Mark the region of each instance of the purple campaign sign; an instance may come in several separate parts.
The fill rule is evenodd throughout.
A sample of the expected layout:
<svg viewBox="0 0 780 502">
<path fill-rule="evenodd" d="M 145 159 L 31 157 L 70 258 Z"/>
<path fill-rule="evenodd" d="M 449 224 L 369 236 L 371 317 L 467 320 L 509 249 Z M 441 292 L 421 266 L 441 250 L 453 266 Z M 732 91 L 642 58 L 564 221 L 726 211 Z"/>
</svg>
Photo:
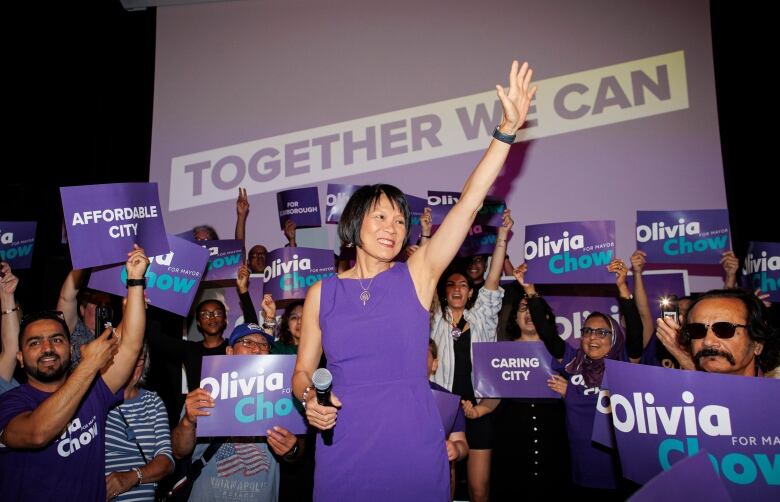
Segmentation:
<svg viewBox="0 0 780 502">
<path fill-rule="evenodd" d="M 186 316 L 197 292 L 208 258 L 208 251 L 200 246 L 186 241 L 170 234 L 168 238 L 170 251 L 161 255 L 150 257 L 150 264 L 145 275 L 147 281 L 146 294 L 151 305 L 182 316 Z M 88 287 L 124 297 L 126 293 L 125 285 L 126 273 L 124 265 L 117 265 L 92 271 Z"/>
<path fill-rule="evenodd" d="M 747 287 L 753 290 L 760 288 L 763 293 L 768 293 L 770 302 L 780 302 L 780 243 L 774 242 L 766 242 L 750 241 L 743 269 L 743 274 L 747 283 Z"/>
<path fill-rule="evenodd" d="M 197 432 L 198 437 L 253 436 L 265 436 L 267 430 L 275 426 L 283 427 L 295 434 L 305 434 L 307 429 L 303 417 L 294 406 L 292 390 L 292 378 L 296 355 L 222 355 L 203 357 L 200 387 L 207 391 L 215 401 L 215 407 L 209 410 L 211 415 L 199 417 Z"/>
<path fill-rule="evenodd" d="M 167 253 L 169 248 L 161 211 L 156 183 L 119 183 L 99 185 L 64 187 L 60 189 L 73 267 L 78 269 L 124 262 L 134 243 L 144 248 L 148 256 Z"/>
<path fill-rule="evenodd" d="M 449 435 L 447 431 L 452 431 L 460 406 L 460 396 L 447 392 L 440 391 L 435 389 L 431 389 L 435 402 L 441 418 L 445 435 Z"/>
<path fill-rule="evenodd" d="M 197 243 L 209 251 L 209 259 L 204 281 L 234 280 L 237 276 L 237 272 L 244 260 L 244 240 L 210 240 Z"/>
<path fill-rule="evenodd" d="M 492 254 L 494 249 L 497 238 L 497 228 L 484 225 L 477 224 L 473 225 L 458 251 L 458 256 L 465 257 L 483 254 Z"/>
<path fill-rule="evenodd" d="M 329 184 L 327 185 L 326 210 L 326 224 L 338 224 L 341 214 L 349 199 L 362 185 L 340 184 Z"/>
<path fill-rule="evenodd" d="M 689 502 L 693 500 L 700 500 L 710 502 L 729 502 L 733 500 L 708 459 L 706 451 L 702 449 L 700 453 L 677 462 L 668 470 L 661 473 L 652 479 L 629 498 L 629 502 L 655 502 L 661 499 L 665 502 Z"/>
<path fill-rule="evenodd" d="M 553 392 L 547 385 L 548 378 L 555 373 L 551 368 L 552 358 L 542 342 L 484 342 L 472 344 L 473 358 L 473 370 L 474 392 L 477 397 L 500 398 L 561 398 L 560 394 Z"/>
<path fill-rule="evenodd" d="M 636 234 L 637 249 L 647 252 L 647 263 L 704 264 L 718 264 L 724 252 L 730 250 L 730 237 L 728 211 L 723 209 L 719 210 L 638 211 L 637 211 Z"/>
<path fill-rule="evenodd" d="M 643 484 L 686 456 L 694 455 L 704 448 L 708 451 L 707 457 L 716 469 L 731 495 L 740 500 L 780 500 L 780 436 L 776 420 L 780 413 L 780 401 L 770 397 L 780 395 L 780 381 L 769 378 L 743 377 L 632 364 L 606 360 L 606 372 L 609 376 L 612 419 L 624 477 Z"/>
<path fill-rule="evenodd" d="M 298 228 L 320 227 L 321 223 L 318 190 L 316 186 L 312 187 L 299 188 L 283 191 L 277 193 L 277 204 L 281 229 L 285 229 L 285 223 L 288 219 L 293 221 Z"/>
<path fill-rule="evenodd" d="M 263 275 L 265 293 L 271 294 L 275 301 L 295 299 L 304 299 L 308 288 L 321 279 L 332 276 L 335 272 L 333 251 L 328 250 L 298 247 L 286 247 L 271 251 L 268 255 L 265 269 Z"/>
<path fill-rule="evenodd" d="M 619 322 L 619 310 L 616 298 L 612 297 L 586 296 L 544 296 L 556 317 L 557 330 L 561 338 L 567 341 L 577 341 L 571 346 L 579 347 L 580 332 L 588 315 L 595 311 L 601 312 L 611 316 L 615 322 Z"/>
<path fill-rule="evenodd" d="M 34 243 L 36 226 L 36 222 L 13 222 L 5 221 L 0 223 L 0 261 L 8 262 L 13 271 L 31 267 L 32 255 Z"/>
<path fill-rule="evenodd" d="M 526 280 L 533 283 L 551 284 L 614 283 L 614 274 L 607 272 L 606 266 L 614 258 L 615 248 L 615 222 L 611 220 L 571 222 L 532 225 L 526 226 L 524 252 L 525 260 L 528 265 Z"/>
<path fill-rule="evenodd" d="M 432 209 L 432 222 L 436 225 L 440 225 L 449 211 L 458 201 L 461 194 L 457 192 L 428 191 L 428 204 Z M 486 197 L 481 208 L 475 217 L 474 224 L 476 224 L 496 227 L 501 226 L 506 205 L 505 201 L 497 199 L 493 197 Z"/>
<path fill-rule="evenodd" d="M 591 438 L 593 442 L 600 444 L 609 448 L 615 448 L 615 435 L 611 419 L 611 409 L 609 399 L 609 395 L 608 379 L 606 374 L 603 375 L 602 382 L 599 387 L 599 393 L 596 405 L 598 411 L 594 416 L 592 435 Z"/>
<path fill-rule="evenodd" d="M 428 204 L 427 199 L 407 194 L 405 194 L 406 199 L 409 206 L 411 215 L 410 232 L 408 243 L 412 245 L 416 244 L 420 238 L 422 233 L 420 222 L 420 218 Z"/>
<path fill-rule="evenodd" d="M 652 318 L 656 319 L 661 317 L 660 299 L 674 295 L 681 297 L 689 295 L 687 271 L 683 270 L 654 270 L 644 272 L 642 276 L 651 312 Z M 629 275 L 627 279 L 628 286 L 631 291 L 634 291 L 634 275 Z"/>
</svg>

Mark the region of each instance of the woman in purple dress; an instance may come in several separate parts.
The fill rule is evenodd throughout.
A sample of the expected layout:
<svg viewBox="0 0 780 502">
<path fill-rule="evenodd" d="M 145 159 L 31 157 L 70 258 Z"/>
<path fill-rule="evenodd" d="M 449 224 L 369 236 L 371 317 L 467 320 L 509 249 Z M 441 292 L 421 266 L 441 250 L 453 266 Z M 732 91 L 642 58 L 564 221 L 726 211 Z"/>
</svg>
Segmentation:
<svg viewBox="0 0 780 502">
<path fill-rule="evenodd" d="M 428 312 L 439 277 L 455 255 L 487 193 L 504 164 L 515 135 L 524 122 L 536 88 L 530 85 L 532 73 L 527 64 L 512 63 L 508 91 L 497 85 L 497 93 L 503 107 L 503 117 L 484 156 L 466 182 L 458 203 L 451 209 L 436 234 L 424 244 L 404 263 L 393 261 L 405 245 L 409 233 L 410 213 L 403 192 L 390 185 L 365 186 L 353 195 L 344 210 L 338 229 L 341 240 L 356 247 L 356 265 L 335 277 L 324 280 L 309 288 L 304 306 L 303 328 L 293 382 L 294 395 L 305 404 L 308 423 L 322 431 L 316 449 L 314 500 L 370 500 L 374 502 L 394 500 L 449 501 L 449 475 L 444 432 L 425 375 L 428 341 Z M 312 375 L 324 350 L 333 379 L 332 406 L 318 405 L 312 386 Z"/>
</svg>

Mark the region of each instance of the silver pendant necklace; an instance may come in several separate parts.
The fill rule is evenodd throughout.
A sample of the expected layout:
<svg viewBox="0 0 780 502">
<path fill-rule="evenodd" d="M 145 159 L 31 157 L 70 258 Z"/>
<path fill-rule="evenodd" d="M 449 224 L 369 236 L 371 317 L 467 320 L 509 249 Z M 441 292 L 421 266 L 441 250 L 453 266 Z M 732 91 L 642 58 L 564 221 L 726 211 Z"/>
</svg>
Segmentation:
<svg viewBox="0 0 780 502">
<path fill-rule="evenodd" d="M 362 280 L 358 272 L 358 280 L 362 291 L 360 294 L 360 299 L 363 303 L 364 307 L 370 299 L 370 294 L 369 289 L 373 281 L 376 276 L 372 277 L 367 287 L 363 287 Z"/>
</svg>

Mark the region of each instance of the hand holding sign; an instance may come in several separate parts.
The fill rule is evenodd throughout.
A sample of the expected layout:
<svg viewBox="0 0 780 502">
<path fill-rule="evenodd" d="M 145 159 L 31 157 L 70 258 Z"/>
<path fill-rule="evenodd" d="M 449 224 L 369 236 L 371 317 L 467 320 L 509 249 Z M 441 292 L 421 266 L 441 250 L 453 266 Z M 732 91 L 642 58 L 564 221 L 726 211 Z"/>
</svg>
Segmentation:
<svg viewBox="0 0 780 502">
<path fill-rule="evenodd" d="M 182 419 L 182 423 L 186 421 L 189 425 L 193 426 L 197 424 L 197 420 L 199 416 L 209 416 L 210 412 L 205 409 L 208 408 L 213 408 L 215 404 L 214 400 L 207 391 L 201 388 L 197 388 L 187 394 L 184 405 L 185 409 L 185 414 Z"/>
</svg>

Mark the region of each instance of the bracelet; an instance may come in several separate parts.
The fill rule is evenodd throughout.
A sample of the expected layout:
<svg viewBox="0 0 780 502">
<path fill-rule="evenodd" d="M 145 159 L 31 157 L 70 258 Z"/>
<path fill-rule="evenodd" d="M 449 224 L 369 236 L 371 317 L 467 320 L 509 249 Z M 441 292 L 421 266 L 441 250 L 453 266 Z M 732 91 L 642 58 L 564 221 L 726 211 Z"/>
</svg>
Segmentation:
<svg viewBox="0 0 780 502">
<path fill-rule="evenodd" d="M 277 322 L 275 318 L 273 318 L 270 320 L 264 318 L 263 322 L 263 326 L 268 327 L 275 327 L 277 324 Z"/>
<path fill-rule="evenodd" d="M 311 386 L 307 386 L 302 395 L 301 403 L 305 411 L 306 407 L 306 400 L 308 392 L 313 388 Z"/>
<path fill-rule="evenodd" d="M 6 315 L 20 310 L 20 308 L 18 307 L 13 307 L 13 308 L 6 310 L 2 310 L 2 315 Z"/>
<path fill-rule="evenodd" d="M 299 447 L 297 441 L 292 448 L 285 454 L 282 457 L 285 461 L 290 462 L 294 461 L 299 451 Z"/>
<path fill-rule="evenodd" d="M 492 134 L 493 138 L 497 139 L 497 140 L 505 143 L 511 145 L 513 144 L 516 138 L 516 134 L 512 135 L 508 135 L 503 133 L 499 130 L 499 126 L 496 126 Z"/>
<path fill-rule="evenodd" d="M 129 279 L 129 277 L 126 281 L 126 288 L 132 287 L 135 286 L 140 286 L 144 288 L 145 290 L 146 286 L 146 280 L 145 278 L 137 279 Z"/>
<path fill-rule="evenodd" d="M 140 485 L 143 481 L 143 474 L 140 469 L 141 468 L 136 467 L 132 467 L 132 469 L 135 473 L 138 479 L 137 485 Z"/>
<path fill-rule="evenodd" d="M 427 235 L 421 234 L 421 238 L 431 238 L 431 235 Z"/>
</svg>

